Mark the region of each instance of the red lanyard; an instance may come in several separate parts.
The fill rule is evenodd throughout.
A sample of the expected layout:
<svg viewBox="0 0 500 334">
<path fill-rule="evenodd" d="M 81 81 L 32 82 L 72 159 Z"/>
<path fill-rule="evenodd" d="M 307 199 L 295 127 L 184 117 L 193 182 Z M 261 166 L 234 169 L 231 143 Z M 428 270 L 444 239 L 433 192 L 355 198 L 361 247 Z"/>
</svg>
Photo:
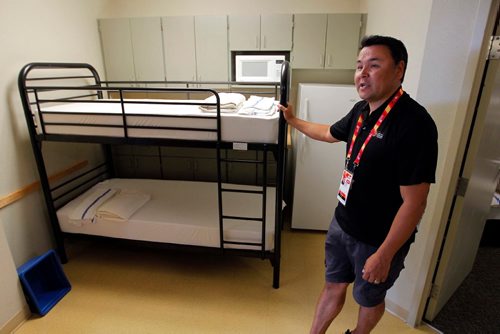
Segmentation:
<svg viewBox="0 0 500 334">
<path fill-rule="evenodd" d="M 364 152 L 365 148 L 373 136 L 377 134 L 378 129 L 396 103 L 403 94 L 403 90 L 401 87 L 399 90 L 386 107 L 379 118 L 367 137 L 364 142 L 360 149 L 354 162 L 354 169 L 359 165 L 361 157 Z M 363 114 L 360 114 L 352 137 L 351 142 L 346 159 L 346 168 L 352 154 L 353 147 L 363 123 L 364 119 Z"/>
</svg>

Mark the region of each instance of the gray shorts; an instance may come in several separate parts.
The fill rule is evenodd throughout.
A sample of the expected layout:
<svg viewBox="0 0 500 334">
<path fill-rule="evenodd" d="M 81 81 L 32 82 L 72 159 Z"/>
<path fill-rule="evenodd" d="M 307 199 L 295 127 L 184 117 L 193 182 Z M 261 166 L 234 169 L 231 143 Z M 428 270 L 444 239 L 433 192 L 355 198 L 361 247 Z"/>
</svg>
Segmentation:
<svg viewBox="0 0 500 334">
<path fill-rule="evenodd" d="M 392 261 L 388 277 L 385 282 L 378 284 L 372 284 L 362 278 L 362 270 L 366 261 L 378 248 L 357 240 L 343 231 L 334 217 L 328 231 L 325 244 L 325 265 L 326 267 L 325 278 L 327 282 L 336 283 L 350 283 L 354 282 L 353 291 L 354 298 L 359 305 L 366 307 L 373 307 L 383 302 L 385 298 L 387 290 L 394 284 L 404 266 L 404 260 L 410 248 L 410 243 L 405 244 L 395 255 Z"/>
</svg>

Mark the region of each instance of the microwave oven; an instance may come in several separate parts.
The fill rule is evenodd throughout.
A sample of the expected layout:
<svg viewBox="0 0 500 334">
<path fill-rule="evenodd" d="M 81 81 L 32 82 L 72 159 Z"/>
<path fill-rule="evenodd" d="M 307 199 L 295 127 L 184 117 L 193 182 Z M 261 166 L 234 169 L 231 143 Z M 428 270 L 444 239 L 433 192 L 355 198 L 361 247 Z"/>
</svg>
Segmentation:
<svg viewBox="0 0 500 334">
<path fill-rule="evenodd" d="M 285 59 L 285 55 L 261 55 L 255 54 L 253 55 L 236 55 L 234 59 L 235 72 L 235 81 L 240 82 L 280 82 L 281 66 Z"/>
</svg>

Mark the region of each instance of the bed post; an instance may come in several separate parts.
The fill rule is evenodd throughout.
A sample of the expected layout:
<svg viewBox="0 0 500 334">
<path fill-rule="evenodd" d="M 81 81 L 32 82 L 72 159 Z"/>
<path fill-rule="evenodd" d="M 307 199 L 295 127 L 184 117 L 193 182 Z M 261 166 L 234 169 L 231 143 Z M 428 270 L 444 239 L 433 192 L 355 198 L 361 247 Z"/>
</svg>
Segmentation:
<svg viewBox="0 0 500 334">
<path fill-rule="evenodd" d="M 30 80 L 28 77 L 30 71 L 38 69 L 48 69 L 67 68 L 84 69 L 90 71 L 94 80 L 92 87 L 99 88 L 101 84 L 100 78 L 95 68 L 89 64 L 79 63 L 63 64 L 65 63 L 31 63 L 24 66 L 21 70 L 18 77 L 18 86 L 26 120 L 31 144 L 35 158 L 40 179 L 41 186 L 56 244 L 56 250 L 62 263 L 67 263 L 67 256 L 64 245 L 64 238 L 58 222 L 56 211 L 53 201 L 52 194 L 49 182 L 42 151 L 42 138 L 37 138 L 36 126 L 33 113 L 31 109 L 31 105 L 29 96 L 30 90 L 26 83 Z M 97 96 L 102 99 L 102 92 L 98 90 Z"/>
<path fill-rule="evenodd" d="M 51 192 L 42 151 L 41 143 L 36 140 L 36 128 L 30 106 L 28 93 L 26 85 L 26 79 L 30 70 L 36 66 L 36 64 L 27 64 L 21 71 L 18 78 L 18 85 L 26 120 L 27 121 L 30 140 L 35 158 L 40 179 L 40 182 L 44 197 L 51 225 L 54 235 L 56 246 L 56 250 L 62 263 L 67 263 L 67 255 L 65 250 L 63 236 L 57 219 L 56 210 L 53 203 Z"/>
<path fill-rule="evenodd" d="M 283 214 L 282 209 L 285 166 L 285 161 L 284 157 L 286 148 L 286 121 L 282 113 L 280 112 L 279 122 L 278 143 L 277 165 L 276 208 L 275 213 L 276 215 L 274 252 L 273 267 L 273 287 L 277 289 L 280 284 L 281 240 L 281 235 L 283 224 Z M 289 61 L 284 61 L 281 70 L 280 95 L 280 104 L 286 106 L 288 101 L 288 96 L 290 81 Z"/>
</svg>

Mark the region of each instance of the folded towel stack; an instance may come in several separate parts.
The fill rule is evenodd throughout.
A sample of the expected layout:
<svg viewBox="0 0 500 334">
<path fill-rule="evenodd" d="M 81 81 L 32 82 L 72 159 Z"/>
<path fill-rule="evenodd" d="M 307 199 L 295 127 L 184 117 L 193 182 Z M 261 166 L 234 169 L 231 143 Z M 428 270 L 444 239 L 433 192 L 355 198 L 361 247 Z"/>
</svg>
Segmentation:
<svg viewBox="0 0 500 334">
<path fill-rule="evenodd" d="M 253 96 L 253 95 L 245 102 L 244 102 L 241 108 L 238 112 L 238 114 L 247 115 L 273 115 L 276 111 L 276 101 L 271 97 L 267 97 Z"/>
<path fill-rule="evenodd" d="M 239 93 L 219 93 L 220 105 L 220 112 L 237 112 L 245 101 L 246 99 L 244 95 Z M 200 110 L 207 112 L 217 112 L 217 105 L 201 105 Z M 216 103 L 216 98 L 214 94 L 204 100 L 204 102 L 211 103 Z"/>
<path fill-rule="evenodd" d="M 128 219 L 146 203 L 150 200 L 151 196 L 148 194 L 133 190 L 128 190 L 124 189 L 119 192 L 113 197 L 104 203 L 97 209 L 96 216 L 97 218 L 104 219 L 122 220 L 124 221 Z"/>
<path fill-rule="evenodd" d="M 101 188 L 99 189 L 94 189 L 87 193 L 78 205 L 69 215 L 70 222 L 75 225 L 80 226 L 84 224 L 92 223 L 99 207 L 108 200 L 114 196 L 118 191 L 114 189 L 105 189 Z"/>
</svg>

